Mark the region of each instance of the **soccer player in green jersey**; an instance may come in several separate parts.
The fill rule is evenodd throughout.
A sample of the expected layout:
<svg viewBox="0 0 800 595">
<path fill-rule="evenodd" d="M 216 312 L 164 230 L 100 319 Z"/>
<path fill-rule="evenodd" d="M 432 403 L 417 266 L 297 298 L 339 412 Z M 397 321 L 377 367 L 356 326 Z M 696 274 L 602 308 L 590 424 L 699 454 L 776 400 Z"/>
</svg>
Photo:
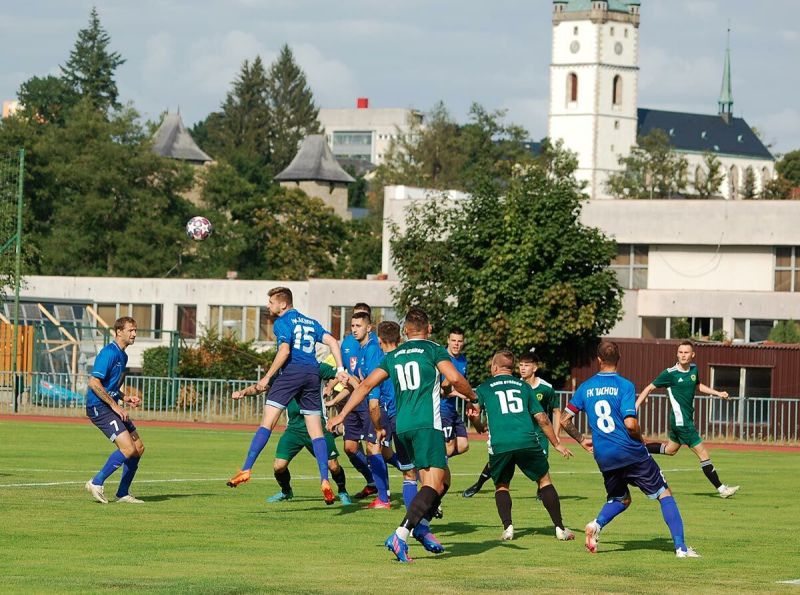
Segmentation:
<svg viewBox="0 0 800 595">
<path fill-rule="evenodd" d="M 550 479 L 547 457 L 541 446 L 539 431 L 547 438 L 555 450 L 567 458 L 573 455 L 568 449 L 560 445 L 552 426 L 535 393 L 528 383 L 513 376 L 514 356 L 510 351 L 498 351 L 493 357 L 491 367 L 492 378 L 486 381 L 477 388 L 477 404 L 470 405 L 469 416 L 476 429 L 482 432 L 486 429 L 480 418 L 481 409 L 485 410 L 488 424 L 489 434 L 488 448 L 490 457 L 490 472 L 495 485 L 495 502 L 504 529 L 501 540 L 512 540 L 514 535 L 511 513 L 512 503 L 509 486 L 517 466 L 530 479 L 538 483 L 541 499 L 554 524 L 557 538 L 564 541 L 574 539 L 574 533 L 564 526 L 558 494 Z"/>
<path fill-rule="evenodd" d="M 665 454 L 673 457 L 685 443 L 697 456 L 703 472 L 722 498 L 729 498 L 739 490 L 739 486 L 729 486 L 722 483 L 698 432 L 694 424 L 694 401 L 695 389 L 704 394 L 716 396 L 726 400 L 730 397 L 727 392 L 713 389 L 700 382 L 697 366 L 693 362 L 695 355 L 694 344 L 686 339 L 679 344 L 677 354 L 677 364 L 665 370 L 641 392 L 636 402 L 637 411 L 643 402 L 647 401 L 648 395 L 657 388 L 666 388 L 671 408 L 670 410 L 668 439 L 666 443 L 653 442 L 645 444 L 650 454 Z"/>
<path fill-rule="evenodd" d="M 354 402 L 362 401 L 371 390 L 390 377 L 394 387 L 397 413 L 396 422 L 396 435 L 419 472 L 422 486 L 408 508 L 405 517 L 395 532 L 386 539 L 385 544 L 400 562 L 410 562 L 407 541 L 410 534 L 422 542 L 420 531 L 427 531 L 427 526 L 419 522 L 438 506 L 450 486 L 450 473 L 447 467 L 446 450 L 440 412 L 440 372 L 458 393 L 473 401 L 476 397 L 468 382 L 455 368 L 447 351 L 439 345 L 428 340 L 431 330 L 427 314 L 421 308 L 412 307 L 405 317 L 404 330 L 408 340 L 386 356 L 378 367 L 365 378 L 354 392 L 343 412 Z M 422 544 L 430 551 L 437 553 L 444 551 L 442 545 L 427 541 Z M 386 431 L 383 427 L 375 427 L 380 441 L 384 438 Z M 329 420 L 329 427 L 334 426 L 339 416 Z"/>
</svg>

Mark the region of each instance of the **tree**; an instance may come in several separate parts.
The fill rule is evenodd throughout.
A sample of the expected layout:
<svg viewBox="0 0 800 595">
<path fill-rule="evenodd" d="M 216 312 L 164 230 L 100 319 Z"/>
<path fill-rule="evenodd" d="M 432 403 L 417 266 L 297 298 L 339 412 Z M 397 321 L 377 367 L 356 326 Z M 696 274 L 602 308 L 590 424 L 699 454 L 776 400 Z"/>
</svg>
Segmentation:
<svg viewBox="0 0 800 595">
<path fill-rule="evenodd" d="M 61 67 L 62 79 L 77 95 L 88 100 L 93 107 L 105 113 L 110 108 L 120 108 L 117 85 L 114 78 L 117 67 L 126 62 L 117 52 L 109 52 L 110 38 L 106 31 L 102 28 L 96 8 L 94 6 L 90 12 L 89 27 L 78 31 L 78 38 L 66 64 Z"/>
<path fill-rule="evenodd" d="M 18 98 L 22 106 L 22 115 L 27 118 L 34 118 L 40 121 L 55 124 L 63 124 L 67 116 L 68 111 L 76 104 L 79 98 L 72 88 L 61 79 L 51 75 L 44 77 L 35 76 L 22 83 L 18 92 Z"/>
<path fill-rule="evenodd" d="M 752 166 L 748 166 L 745 170 L 741 187 L 740 194 L 743 199 L 752 199 L 756 198 L 758 194 L 756 184 L 756 177 L 755 172 Z"/>
<path fill-rule="evenodd" d="M 294 158 L 303 139 L 309 135 L 322 133 L 318 120 L 319 108 L 315 105 L 312 91 L 308 85 L 303 71 L 296 63 L 292 52 L 288 45 L 284 45 L 281 49 L 278 57 L 270 66 L 266 84 L 266 95 L 269 103 L 270 119 L 269 131 L 270 151 L 270 159 L 275 174 L 283 170 Z"/>
<path fill-rule="evenodd" d="M 776 164 L 776 170 L 781 177 L 785 180 L 793 187 L 800 187 L 800 150 L 795 150 L 784 154 L 780 160 Z"/>
<path fill-rule="evenodd" d="M 778 343 L 800 343 L 800 327 L 796 321 L 792 320 L 784 320 L 777 323 L 770 332 L 768 339 L 770 341 Z"/>
<path fill-rule="evenodd" d="M 653 129 L 649 134 L 639 137 L 637 146 L 632 148 L 629 156 L 619 158 L 619 164 L 623 167 L 623 171 L 612 174 L 609 178 L 607 186 L 610 193 L 617 198 L 634 198 L 638 199 L 671 198 L 680 195 L 687 187 L 687 175 L 688 163 L 685 157 L 679 155 L 673 150 L 667 133 L 660 129 Z"/>
<path fill-rule="evenodd" d="M 423 306 L 431 317 L 436 338 L 443 339 L 446 328 L 457 325 L 467 329 L 467 354 L 473 362 L 471 380 L 476 381 L 486 375 L 486 365 L 495 349 L 506 347 L 518 354 L 534 345 L 556 381 L 567 378 L 571 365 L 581 358 L 600 336 L 609 332 L 621 314 L 621 287 L 608 265 L 616 253 L 615 244 L 598 230 L 583 225 L 579 219 L 583 201 L 582 186 L 573 176 L 578 160 L 559 145 L 552 147 L 549 159 L 533 165 L 518 166 L 502 192 L 492 178 L 477 184 L 470 199 L 449 205 L 440 195 L 410 208 L 402 234 L 395 226 L 391 247 L 401 285 L 395 296 L 395 307 L 401 312 L 413 305 Z"/>
<path fill-rule="evenodd" d="M 703 157 L 703 165 L 698 166 L 695 171 L 695 177 L 693 183 L 694 190 L 700 198 L 707 199 L 717 195 L 724 179 L 724 174 L 721 163 L 717 157 L 712 153 L 705 153 Z"/>
<path fill-rule="evenodd" d="M 777 176 L 770 179 L 764 184 L 761 193 L 761 198 L 768 200 L 787 200 L 791 198 L 792 190 L 792 184 L 781 175 L 779 173 Z"/>
</svg>

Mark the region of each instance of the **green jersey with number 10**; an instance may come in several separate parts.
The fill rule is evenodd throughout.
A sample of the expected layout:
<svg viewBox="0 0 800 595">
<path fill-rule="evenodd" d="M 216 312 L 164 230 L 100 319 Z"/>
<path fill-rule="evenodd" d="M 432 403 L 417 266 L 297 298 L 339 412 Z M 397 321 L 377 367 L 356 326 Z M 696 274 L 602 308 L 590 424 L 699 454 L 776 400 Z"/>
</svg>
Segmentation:
<svg viewBox="0 0 800 595">
<path fill-rule="evenodd" d="M 400 433 L 423 428 L 442 430 L 440 410 L 440 385 L 437 364 L 443 361 L 450 361 L 450 356 L 444 348 L 433 342 L 421 339 L 411 339 L 386 355 L 379 367 L 388 373 L 394 387 L 397 411 L 396 422 L 396 431 Z"/>
<path fill-rule="evenodd" d="M 486 412 L 489 428 L 489 454 L 499 454 L 525 448 L 540 448 L 535 427 L 536 422 L 532 417 L 543 410 L 532 388 L 525 382 L 511 375 L 500 375 L 487 380 L 476 389 L 479 405 Z"/>
</svg>

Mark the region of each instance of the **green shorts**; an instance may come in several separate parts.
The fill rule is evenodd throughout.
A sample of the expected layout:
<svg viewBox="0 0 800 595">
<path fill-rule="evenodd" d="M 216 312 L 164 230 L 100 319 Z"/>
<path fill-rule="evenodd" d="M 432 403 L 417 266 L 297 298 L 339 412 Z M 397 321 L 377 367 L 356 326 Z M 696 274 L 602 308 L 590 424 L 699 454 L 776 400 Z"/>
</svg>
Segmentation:
<svg viewBox="0 0 800 595">
<path fill-rule="evenodd" d="M 298 428 L 288 426 L 279 441 L 276 450 L 276 458 L 291 461 L 304 448 L 314 455 L 311 439 L 305 426 Z M 338 458 L 339 454 L 335 444 L 334 436 L 325 430 L 324 434 L 329 460 Z"/>
<path fill-rule="evenodd" d="M 410 459 L 418 470 L 430 467 L 443 469 L 447 468 L 446 446 L 443 431 L 431 428 L 422 428 L 399 433 L 397 437 L 405 448 Z"/>
<path fill-rule="evenodd" d="M 677 426 L 671 423 L 668 434 L 669 441 L 688 446 L 692 448 L 698 445 L 703 441 L 693 423 L 682 426 Z"/>
<path fill-rule="evenodd" d="M 546 455 L 538 448 L 532 447 L 496 454 L 490 454 L 489 461 L 491 476 L 495 484 L 509 484 L 514 475 L 515 467 L 519 467 L 522 472 L 530 479 L 536 482 L 549 472 L 549 466 Z"/>
</svg>

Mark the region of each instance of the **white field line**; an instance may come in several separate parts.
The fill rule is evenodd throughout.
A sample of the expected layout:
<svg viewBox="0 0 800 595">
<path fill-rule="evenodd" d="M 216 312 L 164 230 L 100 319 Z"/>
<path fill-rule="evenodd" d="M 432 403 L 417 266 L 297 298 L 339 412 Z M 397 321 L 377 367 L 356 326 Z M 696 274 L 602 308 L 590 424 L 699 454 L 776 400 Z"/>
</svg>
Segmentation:
<svg viewBox="0 0 800 595">
<path fill-rule="evenodd" d="M 227 481 L 229 477 L 220 477 L 216 478 L 180 478 L 158 479 L 136 479 L 136 484 L 149 483 L 189 483 L 220 482 Z M 60 481 L 58 482 L 40 482 L 0 484 L 0 488 L 43 487 L 49 487 L 71 485 L 83 485 L 86 481 Z M 595 475 L 600 473 L 597 471 L 554 471 L 550 474 L 567 475 Z M 292 475 L 292 479 L 303 481 L 319 480 L 319 476 Z M 663 470 L 666 472 L 681 472 L 696 471 L 695 467 L 690 469 L 675 469 Z M 459 477 L 473 477 L 475 473 L 453 473 L 452 476 Z M 251 481 L 273 481 L 272 477 L 265 477 L 263 478 L 251 478 Z M 82 472 L 89 476 L 92 472 Z M 10 471 L 16 469 L 4 469 Z"/>
</svg>

